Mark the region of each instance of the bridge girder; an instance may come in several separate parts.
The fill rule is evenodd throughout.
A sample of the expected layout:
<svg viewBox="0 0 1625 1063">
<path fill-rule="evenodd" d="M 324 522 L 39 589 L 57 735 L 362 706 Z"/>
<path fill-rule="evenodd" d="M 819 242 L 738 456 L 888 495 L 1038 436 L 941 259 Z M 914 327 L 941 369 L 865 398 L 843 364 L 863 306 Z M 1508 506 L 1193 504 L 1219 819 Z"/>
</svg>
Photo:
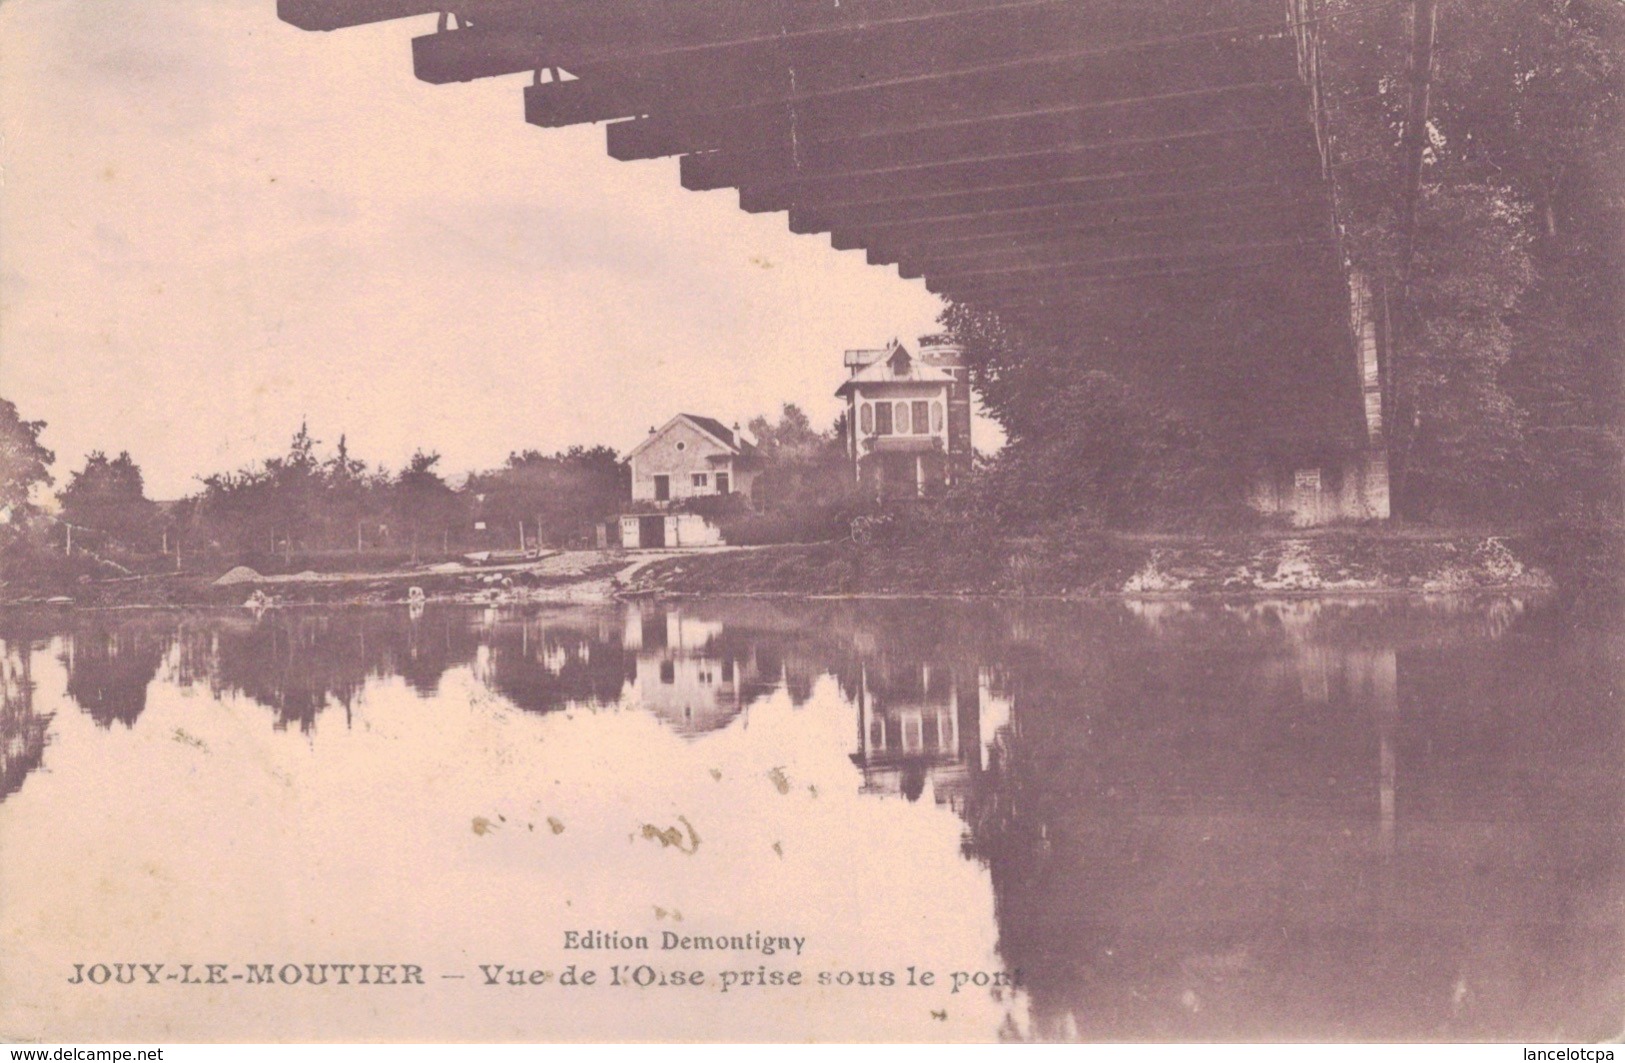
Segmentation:
<svg viewBox="0 0 1625 1063">
<path fill-rule="evenodd" d="M 827 232 L 836 249 L 858 249 L 944 296 L 998 313 L 1036 331 L 1076 331 L 1088 316 L 1175 290 L 1196 319 L 1203 303 L 1272 284 L 1334 302 L 1346 293 L 1328 192 L 1317 99 L 1303 81 L 1303 45 L 1279 0 L 759 0 L 278 0 L 283 19 L 317 30 L 438 12 L 439 28 L 411 42 L 417 76 L 438 83 L 533 71 L 524 92 L 526 120 L 544 127 L 605 122 L 608 153 L 623 160 L 677 156 L 682 185 L 699 191 L 735 187 L 745 211 L 786 211 L 793 232 Z"/>
</svg>

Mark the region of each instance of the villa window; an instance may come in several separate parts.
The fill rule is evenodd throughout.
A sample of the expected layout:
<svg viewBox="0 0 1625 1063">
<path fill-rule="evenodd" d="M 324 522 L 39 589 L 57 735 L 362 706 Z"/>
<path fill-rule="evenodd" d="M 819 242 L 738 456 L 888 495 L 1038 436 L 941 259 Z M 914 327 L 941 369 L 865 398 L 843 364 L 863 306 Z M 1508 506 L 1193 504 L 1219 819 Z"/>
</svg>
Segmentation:
<svg viewBox="0 0 1625 1063">
<path fill-rule="evenodd" d="M 897 402 L 896 406 L 895 421 L 897 434 L 910 434 L 910 405 L 906 402 Z"/>
<path fill-rule="evenodd" d="M 929 433 L 929 402 L 921 400 L 912 402 L 912 418 L 914 434 L 924 435 Z"/>
<path fill-rule="evenodd" d="M 700 488 L 704 488 L 709 486 L 709 476 L 705 473 L 694 473 L 691 477 L 693 487 Z"/>
<path fill-rule="evenodd" d="M 941 433 L 943 429 L 943 406 L 941 402 L 934 402 L 931 408 L 931 421 L 932 431 L 936 433 Z"/>
<path fill-rule="evenodd" d="M 875 432 L 879 435 L 891 435 L 893 431 L 893 405 L 887 401 L 875 405 Z"/>
<path fill-rule="evenodd" d="M 874 434 L 874 415 L 872 403 L 862 403 L 859 413 L 860 431 L 865 435 Z"/>
<path fill-rule="evenodd" d="M 904 752 L 917 753 L 923 749 L 923 730 L 921 713 L 915 712 L 910 712 L 902 715 L 902 740 L 901 745 Z"/>
</svg>

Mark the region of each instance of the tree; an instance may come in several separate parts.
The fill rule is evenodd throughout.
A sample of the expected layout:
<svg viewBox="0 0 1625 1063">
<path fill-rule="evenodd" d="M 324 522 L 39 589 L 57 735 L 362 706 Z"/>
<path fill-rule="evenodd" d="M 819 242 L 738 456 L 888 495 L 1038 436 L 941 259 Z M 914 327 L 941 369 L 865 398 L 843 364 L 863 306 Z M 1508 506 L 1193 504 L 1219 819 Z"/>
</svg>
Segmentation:
<svg viewBox="0 0 1625 1063">
<path fill-rule="evenodd" d="M 414 561 L 418 560 L 420 539 L 439 533 L 444 541 L 459 509 L 458 496 L 434 470 L 440 459 L 440 454 L 418 450 L 397 477 L 394 484 L 395 509 L 401 522 L 410 531 Z"/>
<path fill-rule="evenodd" d="M 68 484 L 58 496 L 64 519 L 70 523 L 100 532 L 109 540 L 127 548 L 142 549 L 150 547 L 157 513 L 156 504 L 146 497 L 141 470 L 126 451 L 111 460 L 101 450 L 88 454 L 84 468 L 72 474 Z"/>
<path fill-rule="evenodd" d="M 776 424 L 764 416 L 753 417 L 748 426 L 762 457 L 763 468 L 756 482 L 756 495 L 764 507 L 793 509 L 814 507 L 844 498 L 852 489 L 853 478 L 846 448 L 844 419 L 839 419 L 833 429 L 821 432 L 813 428 L 809 417 L 796 404 L 783 404 Z"/>
<path fill-rule="evenodd" d="M 489 527 L 500 530 L 501 542 L 511 533 L 517 544 L 521 525 L 532 528 L 538 540 L 558 544 L 579 538 L 590 525 L 619 511 L 629 496 L 626 471 L 614 449 L 604 446 L 585 447 L 576 445 L 550 455 L 532 449 L 511 453 L 503 467 L 469 476 L 462 493 L 479 498 L 478 511 Z"/>
<path fill-rule="evenodd" d="M 346 436 L 341 434 L 334 454 L 321 468 L 322 494 L 320 509 L 325 532 L 324 539 L 329 545 L 349 544 L 353 535 L 355 551 L 360 552 L 365 546 L 367 524 L 376 522 L 380 507 L 380 477 L 369 472 L 366 462 L 352 457 L 349 453 Z"/>
<path fill-rule="evenodd" d="M 54 453 L 40 444 L 38 438 L 45 427 L 45 421 L 22 421 L 15 404 L 0 397 L 0 524 L 11 530 L 21 528 L 23 519 L 34 511 L 31 498 L 34 487 L 51 484 L 52 480 L 49 469 L 55 458 Z"/>
<path fill-rule="evenodd" d="M 1611 0 L 1440 0 L 1432 98 L 1419 184 L 1414 190 L 1401 180 L 1410 100 L 1403 84 L 1411 56 L 1406 20 L 1355 0 L 1334 0 L 1326 9 L 1321 53 L 1329 94 L 1339 201 L 1351 259 L 1392 299 L 1394 332 L 1389 429 L 1396 509 L 1418 516 L 1438 507 L 1447 512 L 1505 513 L 1509 504 L 1548 512 L 1574 496 L 1611 502 L 1619 498 L 1621 345 L 1618 311 L 1625 288 L 1625 184 L 1621 57 L 1625 50 L 1625 7 Z"/>
<path fill-rule="evenodd" d="M 296 542 L 304 542 L 320 529 L 324 488 L 322 465 L 314 453 L 319 442 L 311 437 L 304 421 L 291 440 L 286 456 L 268 460 L 265 464 L 268 494 L 273 508 L 266 514 L 273 522 L 273 540 L 279 531 L 285 553 L 290 559 Z"/>
<path fill-rule="evenodd" d="M 280 549 L 290 558 L 295 542 L 309 539 L 318 529 L 315 520 L 320 510 L 323 481 L 321 464 L 315 456 L 315 443 L 303 422 L 291 440 L 287 454 L 230 472 L 212 474 L 203 478 L 204 490 L 198 512 L 215 540 L 236 554 L 275 553 Z"/>
<path fill-rule="evenodd" d="M 757 416 L 748 423 L 748 429 L 755 438 L 757 447 L 769 461 L 794 461 L 814 456 L 830 442 L 831 434 L 814 429 L 808 416 L 795 404 L 782 404 L 778 423 L 770 422 L 766 416 Z"/>
<path fill-rule="evenodd" d="M 1412 46 L 1405 6 L 1326 0 L 1317 19 L 1338 218 L 1347 254 L 1389 311 L 1385 422 L 1396 513 L 1423 518 L 1530 516 L 1581 509 L 1617 515 L 1625 498 L 1625 327 L 1625 62 L 1625 5 L 1613 0 L 1440 0 L 1431 111 L 1425 127 L 1413 128 L 1407 78 Z M 1177 284 L 1146 284 L 1129 300 L 1078 294 L 1077 315 L 1065 334 L 1026 336 L 970 306 L 949 305 L 942 324 L 965 351 L 974 385 L 1010 440 L 1000 466 L 1035 490 L 1092 469 L 1090 504 L 1126 518 L 1121 500 L 1149 491 L 1176 506 L 1220 499 L 1215 485 L 1239 486 L 1262 459 L 1345 447 L 1349 404 L 1324 406 L 1342 385 L 1303 367 L 1347 363 L 1317 355 L 1340 347 L 1347 309 L 1285 281 L 1259 279 L 1199 302 L 1179 302 Z M 1125 421 L 1141 442 L 1118 440 L 1058 416 L 1060 410 L 1114 424 L 1116 404 L 1081 371 L 1107 372 L 1157 418 Z M 1099 478 L 1119 473 L 1070 445 L 1093 438 L 1107 455 L 1126 442 L 1135 453 L 1157 455 L 1164 469 L 1124 495 Z M 1422 175 L 1413 197 L 1406 176 L 1420 132 Z M 1276 402 L 1258 401 L 1259 379 L 1273 383 Z"/>
</svg>

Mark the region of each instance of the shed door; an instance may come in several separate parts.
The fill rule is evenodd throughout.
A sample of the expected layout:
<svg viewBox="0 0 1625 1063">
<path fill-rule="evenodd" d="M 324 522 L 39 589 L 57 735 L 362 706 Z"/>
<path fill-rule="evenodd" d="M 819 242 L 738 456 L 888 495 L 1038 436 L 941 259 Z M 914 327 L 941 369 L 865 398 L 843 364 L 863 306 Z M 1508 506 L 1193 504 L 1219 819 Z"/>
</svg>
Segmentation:
<svg viewBox="0 0 1625 1063">
<path fill-rule="evenodd" d="M 716 482 L 717 493 L 725 495 L 730 493 L 731 485 L 730 473 L 718 473 L 715 478 Z"/>
</svg>

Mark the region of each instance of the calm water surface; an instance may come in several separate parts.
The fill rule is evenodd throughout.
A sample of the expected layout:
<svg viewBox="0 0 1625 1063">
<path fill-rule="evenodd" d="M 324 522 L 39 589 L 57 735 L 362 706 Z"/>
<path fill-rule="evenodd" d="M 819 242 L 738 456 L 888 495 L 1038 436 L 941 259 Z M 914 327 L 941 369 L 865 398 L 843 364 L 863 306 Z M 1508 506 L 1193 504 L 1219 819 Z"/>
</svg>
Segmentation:
<svg viewBox="0 0 1625 1063">
<path fill-rule="evenodd" d="M 1583 1040 L 1618 1034 L 1625 1007 L 1625 743 L 1619 683 L 1622 638 L 1513 599 L 1034 605 L 728 602 L 541 611 L 452 608 L 0 615 L 0 1036 L 87 1040 L 564 1038 Z M 424 986 L 255 985 L 231 978 L 255 964 L 418 963 Z M 225 985 L 73 985 L 76 963 L 227 964 Z M 805 937 L 802 953 L 662 951 L 661 933 Z M 563 986 L 569 967 L 707 971 L 705 986 Z M 566 951 L 565 930 L 647 936 L 649 951 Z M 719 987 L 721 972 L 795 970 L 811 985 Z M 487 985 L 480 965 L 551 972 L 541 985 Z M 937 973 L 935 986 L 907 985 L 909 968 Z"/>
</svg>

